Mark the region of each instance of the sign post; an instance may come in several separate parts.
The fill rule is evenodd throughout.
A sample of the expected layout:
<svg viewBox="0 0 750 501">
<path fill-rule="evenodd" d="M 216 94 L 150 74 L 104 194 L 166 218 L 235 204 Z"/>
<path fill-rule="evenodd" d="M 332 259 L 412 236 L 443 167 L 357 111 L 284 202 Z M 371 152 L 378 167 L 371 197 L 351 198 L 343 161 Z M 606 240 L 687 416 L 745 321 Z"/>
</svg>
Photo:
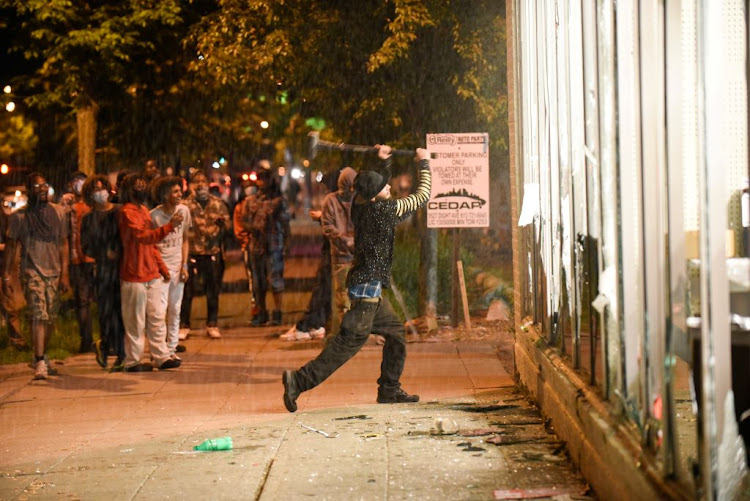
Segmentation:
<svg viewBox="0 0 750 501">
<path fill-rule="evenodd" d="M 427 134 L 426 145 L 433 158 L 430 163 L 432 180 L 431 198 L 427 206 L 427 228 L 453 228 L 452 291 L 451 325 L 457 327 L 458 311 L 458 295 L 465 299 L 465 289 L 462 276 L 460 292 L 457 271 L 459 263 L 459 248 L 460 228 L 488 227 L 490 218 L 489 203 L 489 142 L 487 133 L 445 133 L 441 134 Z M 467 329 L 471 328 L 465 303 L 465 321 Z"/>
</svg>

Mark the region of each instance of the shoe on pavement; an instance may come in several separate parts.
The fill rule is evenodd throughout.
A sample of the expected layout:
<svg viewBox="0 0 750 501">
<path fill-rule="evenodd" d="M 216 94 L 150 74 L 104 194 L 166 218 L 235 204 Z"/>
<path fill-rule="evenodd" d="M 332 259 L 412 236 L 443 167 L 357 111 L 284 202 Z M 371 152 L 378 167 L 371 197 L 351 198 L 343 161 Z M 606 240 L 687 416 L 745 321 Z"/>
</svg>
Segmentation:
<svg viewBox="0 0 750 501">
<path fill-rule="evenodd" d="M 297 330 L 296 326 L 293 326 L 290 330 L 283 334 L 279 336 L 280 339 L 286 341 L 294 341 L 309 340 L 311 337 L 309 333 L 303 331 Z"/>
<path fill-rule="evenodd" d="M 95 353 L 96 361 L 100 367 L 105 368 L 107 367 L 107 355 L 102 352 L 101 347 L 101 339 L 94 341 L 94 349 Z"/>
<path fill-rule="evenodd" d="M 160 370 L 174 369 L 180 367 L 181 363 L 181 361 L 177 359 L 170 358 L 166 360 L 163 363 L 157 367 Z"/>
<path fill-rule="evenodd" d="M 265 310 L 261 310 L 255 315 L 253 317 L 251 321 L 251 326 L 257 327 L 266 324 L 268 321 L 268 312 Z"/>
<path fill-rule="evenodd" d="M 403 403 L 414 403 L 419 401 L 419 395 L 411 395 L 407 393 L 399 387 L 397 390 L 385 391 L 381 389 L 378 390 L 377 402 L 382 404 Z"/>
<path fill-rule="evenodd" d="M 180 328 L 178 332 L 178 339 L 180 340 L 184 340 L 188 339 L 190 332 L 190 328 Z"/>
<path fill-rule="evenodd" d="M 122 368 L 124 372 L 149 372 L 153 370 L 153 366 L 149 363 L 139 363 L 132 366 Z"/>
<path fill-rule="evenodd" d="M 325 337 L 326 331 L 324 327 L 320 327 L 318 328 L 314 328 L 309 331 L 309 334 L 312 339 L 321 339 Z"/>
<path fill-rule="evenodd" d="M 124 361 L 118 358 L 110 369 L 109 368 L 110 372 L 123 372 L 124 368 Z"/>
<path fill-rule="evenodd" d="M 57 369 L 53 368 L 51 364 L 47 355 L 45 355 L 44 358 L 45 363 L 47 367 L 47 372 L 49 376 L 56 376 L 59 374 Z"/>
<path fill-rule="evenodd" d="M 282 314 L 280 310 L 273 310 L 270 322 L 270 325 L 275 326 L 281 325 Z"/>
<path fill-rule="evenodd" d="M 36 380 L 46 380 L 48 377 L 47 363 L 43 360 L 38 360 L 35 365 L 35 369 L 34 378 Z"/>
<path fill-rule="evenodd" d="M 185 345 L 179 344 L 178 344 L 175 349 L 175 350 L 177 353 L 181 353 L 186 351 L 186 349 Z"/>
<path fill-rule="evenodd" d="M 211 327 L 207 327 L 207 336 L 214 339 L 221 338 L 221 334 L 217 326 L 213 326 Z"/>
<path fill-rule="evenodd" d="M 172 353 L 170 356 L 171 359 L 176 360 L 181 363 L 182 359 L 177 355 L 175 354 L 177 353 Z"/>
<path fill-rule="evenodd" d="M 297 409 L 296 401 L 300 393 L 295 378 L 294 371 L 290 370 L 285 370 L 282 376 L 282 380 L 284 388 L 284 393 L 283 398 L 286 409 L 290 412 L 295 412 Z"/>
</svg>

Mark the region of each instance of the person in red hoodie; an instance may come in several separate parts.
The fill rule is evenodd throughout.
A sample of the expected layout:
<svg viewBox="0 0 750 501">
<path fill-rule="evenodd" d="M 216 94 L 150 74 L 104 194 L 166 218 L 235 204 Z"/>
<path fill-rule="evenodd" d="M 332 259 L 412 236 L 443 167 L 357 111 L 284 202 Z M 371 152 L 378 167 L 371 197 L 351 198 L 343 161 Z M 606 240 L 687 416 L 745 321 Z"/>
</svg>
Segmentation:
<svg viewBox="0 0 750 501">
<path fill-rule="evenodd" d="M 166 342 L 166 300 L 161 290 L 169 281 L 171 276 L 155 244 L 182 224 L 183 214 L 177 210 L 165 225 L 158 228 L 152 228 L 150 214 L 145 205 L 147 197 L 147 182 L 142 174 L 129 174 L 123 181 L 121 189 L 123 205 L 118 215 L 118 223 L 123 252 L 120 266 L 122 315 L 125 329 L 125 372 L 142 372 L 154 370 L 152 364 L 141 362 L 144 351 L 144 333 L 148 342 L 152 360 L 160 370 L 180 367 L 180 361 L 171 358 Z"/>
</svg>

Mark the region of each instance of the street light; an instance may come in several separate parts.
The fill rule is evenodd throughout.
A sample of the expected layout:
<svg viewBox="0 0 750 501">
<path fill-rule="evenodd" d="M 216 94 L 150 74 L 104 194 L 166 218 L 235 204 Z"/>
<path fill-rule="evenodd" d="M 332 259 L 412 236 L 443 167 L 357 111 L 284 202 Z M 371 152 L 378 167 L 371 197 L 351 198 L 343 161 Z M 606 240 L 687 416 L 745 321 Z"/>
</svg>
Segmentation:
<svg viewBox="0 0 750 501">
<path fill-rule="evenodd" d="M 5 87 L 4 85 L 3 91 L 4 93 L 9 94 L 12 92 L 12 89 L 10 85 L 6 85 Z"/>
<path fill-rule="evenodd" d="M 260 125 L 262 129 L 268 129 L 269 125 L 269 122 L 264 120 L 262 121 L 261 121 Z"/>
<path fill-rule="evenodd" d="M 0 174 L 6 175 L 9 171 L 9 167 L 7 164 L 3 163 L 4 164 L 0 165 Z"/>
<path fill-rule="evenodd" d="M 12 112 L 14 111 L 16 106 L 14 102 L 12 101 L 11 101 L 7 103 L 5 107 L 8 112 Z"/>
</svg>

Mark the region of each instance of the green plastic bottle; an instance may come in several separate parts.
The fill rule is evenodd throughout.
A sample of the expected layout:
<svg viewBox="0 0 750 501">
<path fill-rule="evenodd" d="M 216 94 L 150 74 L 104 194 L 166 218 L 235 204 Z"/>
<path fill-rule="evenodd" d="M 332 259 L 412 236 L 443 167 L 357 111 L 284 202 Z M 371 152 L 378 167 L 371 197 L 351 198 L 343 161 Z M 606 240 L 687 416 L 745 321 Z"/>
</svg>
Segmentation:
<svg viewBox="0 0 750 501">
<path fill-rule="evenodd" d="M 208 439 L 202 443 L 193 447 L 194 450 L 199 451 L 212 451 L 231 450 L 233 447 L 233 442 L 231 437 L 222 437 L 224 438 Z"/>
</svg>

